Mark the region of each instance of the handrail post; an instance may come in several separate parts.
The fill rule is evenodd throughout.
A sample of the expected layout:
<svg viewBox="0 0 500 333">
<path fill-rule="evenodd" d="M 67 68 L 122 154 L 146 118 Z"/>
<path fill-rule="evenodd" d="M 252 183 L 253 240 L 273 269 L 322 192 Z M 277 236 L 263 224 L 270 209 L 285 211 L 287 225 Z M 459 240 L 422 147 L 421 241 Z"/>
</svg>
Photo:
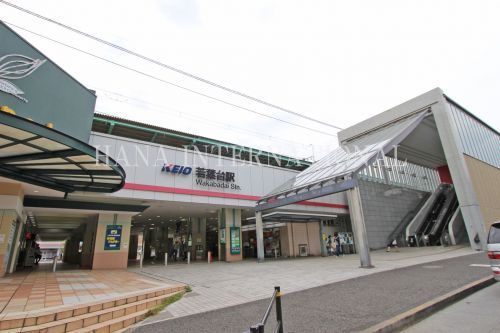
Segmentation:
<svg viewBox="0 0 500 333">
<path fill-rule="evenodd" d="M 264 325 L 263 323 L 259 323 L 258 326 L 258 330 L 259 328 L 258 332 L 260 333 L 264 333 Z"/>
<path fill-rule="evenodd" d="M 250 327 L 250 332 L 253 333 L 259 333 L 259 327 L 258 325 L 254 325 Z"/>
<path fill-rule="evenodd" d="M 280 288 L 279 286 L 275 286 L 276 296 L 276 318 L 279 325 L 279 328 L 278 333 L 283 333 L 283 321 L 282 312 L 281 295 Z"/>
</svg>

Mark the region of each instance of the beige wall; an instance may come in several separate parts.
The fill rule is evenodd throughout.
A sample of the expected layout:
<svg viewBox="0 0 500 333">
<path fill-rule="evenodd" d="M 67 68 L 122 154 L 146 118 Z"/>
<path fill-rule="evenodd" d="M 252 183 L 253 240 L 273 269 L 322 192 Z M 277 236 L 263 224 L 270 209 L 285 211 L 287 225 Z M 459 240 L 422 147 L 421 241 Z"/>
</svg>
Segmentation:
<svg viewBox="0 0 500 333">
<path fill-rule="evenodd" d="M 280 232 L 280 240 L 281 252 L 281 256 L 286 257 L 292 256 L 291 255 L 291 247 L 289 235 L 289 231 L 287 226 L 285 226 L 279 228 Z"/>
<path fill-rule="evenodd" d="M 319 222 L 309 222 L 305 225 L 307 225 L 309 250 L 309 254 L 315 256 L 319 256 L 321 255 L 320 242 L 320 231 Z"/>
<path fill-rule="evenodd" d="M 321 254 L 319 228 L 319 222 L 309 222 L 307 223 L 287 223 L 287 226 L 280 228 L 281 245 L 282 255 L 285 256 L 294 257 L 299 256 L 299 244 L 307 244 L 310 257 L 311 256 L 320 256 Z"/>
<path fill-rule="evenodd" d="M 15 210 L 0 210 L 0 266 L 0 277 L 4 276 L 8 270 L 7 263 L 8 254 L 6 253 L 9 251 L 11 256 L 15 256 L 14 250 L 15 244 L 19 241 L 15 239 L 8 250 L 8 239 L 11 232 L 13 220 L 15 222 L 17 218 L 17 214 Z"/>
<path fill-rule="evenodd" d="M 500 221 L 500 169 L 483 162 L 467 155 L 464 155 L 467 166 L 477 198 L 484 221 L 486 229 L 487 231 L 492 223 L 496 221 Z"/>
<path fill-rule="evenodd" d="M 130 237 L 131 221 L 131 214 L 116 214 L 108 213 L 106 214 L 99 214 L 96 233 L 96 237 L 94 251 L 94 256 L 92 264 L 92 269 L 124 269 L 127 267 L 128 257 L 128 246 Z M 106 228 L 107 225 L 114 225 L 112 224 L 122 225 L 122 230 L 120 250 L 104 250 Z"/>
<path fill-rule="evenodd" d="M 12 223 L 20 218 L 22 208 L 22 204 L 24 195 L 20 184 L 12 183 L 6 183 L 0 182 L 0 201 L 2 204 L 0 208 L 0 277 L 4 276 L 9 269 L 7 266 L 7 258 L 14 257 L 16 256 L 16 249 L 19 242 L 20 232 L 17 233 L 17 239 L 14 239 L 9 249 L 8 239 L 11 231 L 16 232 L 12 228 Z M 15 225 L 19 231 L 19 224 Z"/>
</svg>

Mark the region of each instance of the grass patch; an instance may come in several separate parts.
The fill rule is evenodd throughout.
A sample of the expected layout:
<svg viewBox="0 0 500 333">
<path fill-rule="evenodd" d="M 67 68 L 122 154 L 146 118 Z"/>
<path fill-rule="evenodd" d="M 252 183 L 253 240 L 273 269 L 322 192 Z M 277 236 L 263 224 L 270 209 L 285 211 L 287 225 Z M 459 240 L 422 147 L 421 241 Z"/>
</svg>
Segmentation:
<svg viewBox="0 0 500 333">
<path fill-rule="evenodd" d="M 185 292 L 187 293 L 192 292 L 192 289 L 188 284 L 185 288 Z"/>
<path fill-rule="evenodd" d="M 183 296 L 185 292 L 180 292 L 178 293 L 173 295 L 166 298 L 159 304 L 153 308 L 149 310 L 148 311 L 144 316 L 149 317 L 157 314 L 167 307 L 169 305 L 181 299 Z"/>
</svg>

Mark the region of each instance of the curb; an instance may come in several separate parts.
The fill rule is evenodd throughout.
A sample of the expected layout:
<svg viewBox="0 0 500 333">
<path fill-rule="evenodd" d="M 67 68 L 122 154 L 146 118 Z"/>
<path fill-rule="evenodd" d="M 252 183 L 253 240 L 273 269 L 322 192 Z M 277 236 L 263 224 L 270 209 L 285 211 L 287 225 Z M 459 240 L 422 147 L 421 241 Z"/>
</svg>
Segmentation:
<svg viewBox="0 0 500 333">
<path fill-rule="evenodd" d="M 383 333 L 396 332 L 417 322 L 431 315 L 436 311 L 440 310 L 453 303 L 466 297 L 475 292 L 496 283 L 493 276 L 489 276 L 475 281 L 436 298 L 401 314 L 361 331 L 361 333 Z"/>
</svg>

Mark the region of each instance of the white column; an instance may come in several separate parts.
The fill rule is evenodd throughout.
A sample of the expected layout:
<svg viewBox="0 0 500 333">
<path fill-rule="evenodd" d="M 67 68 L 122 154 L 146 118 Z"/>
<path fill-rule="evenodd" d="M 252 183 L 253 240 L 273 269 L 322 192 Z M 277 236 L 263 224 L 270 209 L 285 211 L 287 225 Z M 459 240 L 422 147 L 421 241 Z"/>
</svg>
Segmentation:
<svg viewBox="0 0 500 333">
<path fill-rule="evenodd" d="M 257 210 L 256 215 L 256 230 L 257 250 L 257 255 L 258 261 L 263 261 L 264 259 L 264 250 L 263 233 L 263 229 L 262 212 Z"/>
<path fill-rule="evenodd" d="M 368 241 L 364 219 L 360 194 L 359 191 L 359 187 L 355 186 L 357 187 L 347 190 L 347 195 L 352 226 L 354 234 L 354 238 L 357 251 L 360 257 L 361 268 L 373 268 L 371 261 L 370 251 Z"/>
<path fill-rule="evenodd" d="M 319 221 L 319 227 L 320 225 L 319 232 L 320 242 L 321 252 L 320 250 L 321 256 L 323 256 L 324 257 L 328 255 L 326 252 L 326 247 L 325 242 L 323 236 L 324 232 L 323 221 Z"/>
<path fill-rule="evenodd" d="M 440 103 L 432 107 L 436 125 L 443 148 L 450 173 L 452 177 L 460 208 L 470 241 L 471 248 L 477 250 L 486 250 L 486 231 L 483 218 L 476 195 L 474 191 L 470 175 L 465 160 L 462 149 L 458 132 L 451 116 L 451 111 L 448 102 L 442 97 Z"/>
</svg>

